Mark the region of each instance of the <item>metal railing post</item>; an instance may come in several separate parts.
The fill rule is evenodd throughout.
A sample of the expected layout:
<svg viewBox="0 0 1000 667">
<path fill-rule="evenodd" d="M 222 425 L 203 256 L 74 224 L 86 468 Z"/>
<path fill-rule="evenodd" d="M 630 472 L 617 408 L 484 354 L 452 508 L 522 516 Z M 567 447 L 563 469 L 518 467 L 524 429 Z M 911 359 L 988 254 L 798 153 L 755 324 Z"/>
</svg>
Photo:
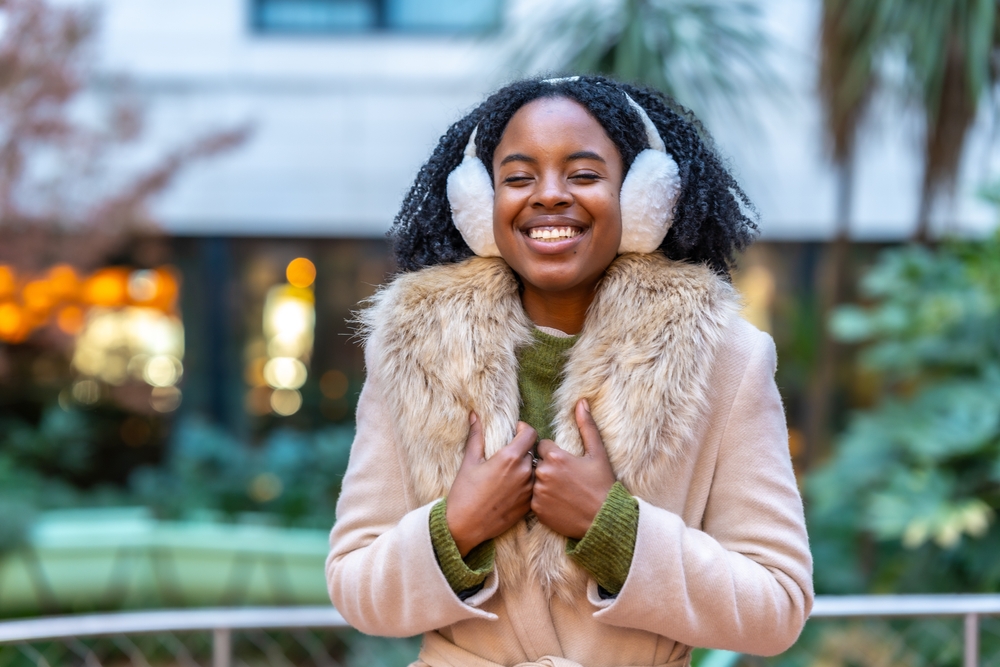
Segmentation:
<svg viewBox="0 0 1000 667">
<path fill-rule="evenodd" d="M 978 614 L 972 613 L 964 615 L 964 667 L 979 667 L 979 623 Z"/>
<path fill-rule="evenodd" d="M 213 630 L 213 642 L 212 663 L 213 667 L 230 667 L 232 651 L 231 642 L 231 630 L 228 628 L 217 628 Z"/>
</svg>

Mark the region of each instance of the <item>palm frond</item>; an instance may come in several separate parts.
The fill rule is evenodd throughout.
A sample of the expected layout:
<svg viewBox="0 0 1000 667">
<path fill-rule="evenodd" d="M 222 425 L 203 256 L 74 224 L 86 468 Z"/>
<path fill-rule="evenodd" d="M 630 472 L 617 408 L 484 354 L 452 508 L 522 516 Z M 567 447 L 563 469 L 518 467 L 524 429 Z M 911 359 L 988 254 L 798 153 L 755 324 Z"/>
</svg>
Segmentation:
<svg viewBox="0 0 1000 667">
<path fill-rule="evenodd" d="M 528 21 L 513 24 L 508 33 L 514 54 L 511 60 L 515 70 L 602 73 L 652 86 L 663 91 L 700 114 L 722 109 L 738 111 L 740 94 L 754 87 L 780 89 L 779 80 L 771 68 L 767 57 L 768 41 L 757 5 L 747 0 L 577 0 L 569 2 L 538 4 Z"/>
</svg>

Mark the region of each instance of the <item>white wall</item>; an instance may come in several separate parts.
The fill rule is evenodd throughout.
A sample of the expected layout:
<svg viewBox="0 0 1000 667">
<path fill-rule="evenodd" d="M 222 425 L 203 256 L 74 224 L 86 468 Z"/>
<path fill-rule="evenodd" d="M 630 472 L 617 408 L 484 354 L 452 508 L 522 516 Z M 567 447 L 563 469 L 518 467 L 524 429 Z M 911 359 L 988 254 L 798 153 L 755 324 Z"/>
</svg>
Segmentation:
<svg viewBox="0 0 1000 667">
<path fill-rule="evenodd" d="M 243 149 L 191 168 L 159 202 L 156 212 L 168 230 L 175 233 L 334 236 L 382 236 L 413 176 L 447 126 L 505 77 L 495 46 L 478 39 L 394 35 L 310 37 L 258 36 L 249 31 L 245 0 L 100 0 L 104 15 L 101 45 L 103 71 L 129 74 L 151 111 L 153 147 L 166 148 L 208 129 L 251 121 L 257 130 Z M 814 84 L 818 0 L 769 0 L 764 4 L 778 44 L 776 61 L 786 82 L 787 93 L 776 98 L 764 91 L 747 95 L 745 119 L 707 119 L 721 147 L 762 212 L 765 239 L 825 238 L 832 234 L 835 196 L 832 172 L 824 156 Z M 860 158 L 854 230 L 859 238 L 897 238 L 909 235 L 915 214 L 920 174 L 915 123 L 894 112 L 878 130 L 866 134 Z M 993 224 L 994 212 L 973 197 L 997 156 L 981 127 L 971 145 L 952 221 L 962 229 L 983 230 Z"/>
</svg>

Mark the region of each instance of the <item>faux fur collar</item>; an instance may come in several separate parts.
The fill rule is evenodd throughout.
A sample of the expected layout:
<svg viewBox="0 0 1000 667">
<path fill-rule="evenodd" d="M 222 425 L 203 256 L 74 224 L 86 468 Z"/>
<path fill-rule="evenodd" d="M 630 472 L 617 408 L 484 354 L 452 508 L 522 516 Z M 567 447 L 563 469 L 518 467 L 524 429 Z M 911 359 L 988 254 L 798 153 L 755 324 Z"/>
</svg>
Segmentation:
<svg viewBox="0 0 1000 667">
<path fill-rule="evenodd" d="M 674 460 L 685 455 L 706 411 L 708 377 L 715 351 L 739 305 L 732 287 L 706 267 L 675 262 L 655 254 L 625 254 L 615 259 L 600 284 L 581 333 L 568 358 L 564 381 L 554 396 L 556 444 L 579 455 L 583 448 L 572 411 L 579 398 L 588 398 L 617 477 L 635 495 L 648 498 L 668 479 Z M 519 412 L 517 350 L 530 342 L 533 325 L 521 306 L 517 279 L 503 259 L 474 257 L 464 262 L 403 274 L 379 292 L 360 317 L 369 346 L 374 346 L 378 363 L 369 372 L 380 376 L 417 500 L 421 504 L 446 495 L 461 463 L 471 409 L 482 419 L 488 457 L 512 439 Z M 531 574 L 551 593 L 579 580 L 581 574 L 564 554 L 565 539 L 538 523 L 530 529 L 524 521 L 497 539 L 497 567 L 502 587 Z"/>
</svg>

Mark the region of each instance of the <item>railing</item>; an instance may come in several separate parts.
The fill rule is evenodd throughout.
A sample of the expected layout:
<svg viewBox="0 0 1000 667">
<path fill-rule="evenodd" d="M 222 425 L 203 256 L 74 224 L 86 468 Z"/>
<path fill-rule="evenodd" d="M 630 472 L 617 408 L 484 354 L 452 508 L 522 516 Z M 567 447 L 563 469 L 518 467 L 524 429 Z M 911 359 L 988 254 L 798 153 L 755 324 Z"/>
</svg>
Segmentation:
<svg viewBox="0 0 1000 667">
<path fill-rule="evenodd" d="M 979 667 L 979 617 L 1000 615 L 1000 595 L 972 594 L 953 594 L 949 595 L 897 595 L 875 596 L 818 596 L 810 618 L 860 618 L 883 617 L 964 617 L 963 649 L 964 667 Z"/>
<path fill-rule="evenodd" d="M 53 640 L 71 640 L 83 637 L 115 636 L 196 631 L 212 632 L 212 667 L 230 667 L 232 660 L 232 632 L 242 630 L 347 629 L 349 625 L 334 608 L 324 607 L 289 607 L 177 610 L 114 613 L 40 618 L 0 622 L 0 644 L 23 644 Z M 981 616 L 1000 616 L 1000 595 L 892 595 L 888 596 L 819 596 L 810 618 L 964 617 L 964 667 L 979 667 L 979 621 Z"/>
<path fill-rule="evenodd" d="M 230 608 L 128 612 L 40 618 L 0 622 L 0 643 L 22 643 L 85 637 L 194 631 L 210 631 L 212 635 L 212 667 L 231 667 L 231 637 L 234 630 L 254 629 L 277 630 L 306 628 L 343 629 L 350 627 L 342 616 L 331 606 L 318 607 L 278 607 Z"/>
</svg>

